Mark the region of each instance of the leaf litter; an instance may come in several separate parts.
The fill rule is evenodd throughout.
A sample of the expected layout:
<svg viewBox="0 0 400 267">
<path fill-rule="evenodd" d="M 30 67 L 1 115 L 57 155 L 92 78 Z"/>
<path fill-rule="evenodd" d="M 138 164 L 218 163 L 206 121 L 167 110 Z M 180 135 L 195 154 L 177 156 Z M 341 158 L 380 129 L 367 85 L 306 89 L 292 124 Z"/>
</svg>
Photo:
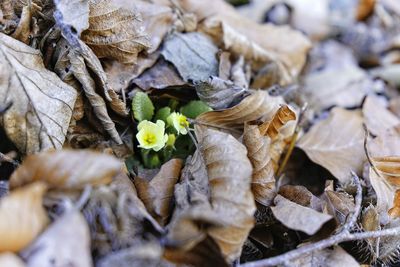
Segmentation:
<svg viewBox="0 0 400 267">
<path fill-rule="evenodd" d="M 399 45 L 400 5 L 394 0 L 354 0 L 346 1 L 320 0 L 212 0 L 125 0 L 35 1 L 2 0 L 0 8 L 0 266 L 254 266 L 395 266 L 399 258 L 400 210 Z"/>
</svg>

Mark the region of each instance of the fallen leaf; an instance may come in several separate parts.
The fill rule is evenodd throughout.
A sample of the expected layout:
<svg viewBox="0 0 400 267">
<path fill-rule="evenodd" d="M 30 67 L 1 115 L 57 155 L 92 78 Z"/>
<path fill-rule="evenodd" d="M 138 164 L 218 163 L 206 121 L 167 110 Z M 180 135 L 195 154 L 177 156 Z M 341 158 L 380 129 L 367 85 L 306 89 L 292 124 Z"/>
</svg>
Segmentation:
<svg viewBox="0 0 400 267">
<path fill-rule="evenodd" d="M 86 184 L 97 185 L 106 184 L 110 183 L 115 175 L 121 171 L 121 162 L 114 157 L 104 154 L 82 150 L 65 150 L 61 151 L 50 151 L 28 156 L 10 178 L 10 188 L 16 188 L 29 183 L 37 181 L 41 181 L 45 183 L 51 188 L 71 189 L 78 188 L 83 188 Z"/>
<path fill-rule="evenodd" d="M 325 190 L 325 195 L 328 201 L 328 211 L 329 209 L 331 215 L 336 217 L 340 224 L 344 224 L 349 215 L 354 212 L 355 207 L 354 200 L 353 196 L 350 195 L 344 192 L 338 192 L 329 190 Z"/>
<path fill-rule="evenodd" d="M 79 37 L 83 31 L 89 28 L 89 0 L 74 0 L 70 1 L 66 0 L 56 0 L 54 1 L 56 8 L 55 12 L 54 10 L 54 15 L 58 21 L 57 22 L 63 26 L 61 27 L 70 27 L 70 31 L 75 34 Z"/>
<path fill-rule="evenodd" d="M 28 266 L 34 267 L 38 266 L 47 267 L 52 267 L 73 266 L 88 267 L 93 266 L 90 248 L 90 238 L 89 229 L 85 220 L 85 219 L 80 212 L 76 210 L 72 210 L 67 212 L 50 225 L 48 229 L 44 232 L 27 248 L 21 253 L 26 260 Z"/>
<path fill-rule="evenodd" d="M 312 161 L 322 166 L 332 173 L 339 181 L 343 182 L 350 181 L 351 177 L 350 172 L 353 171 L 359 173 L 361 172 L 363 164 L 366 159 L 363 146 L 364 132 L 362 124 L 363 120 L 360 110 L 349 111 L 339 108 L 334 108 L 331 112 L 328 118 L 315 124 L 299 141 L 297 146 L 303 150 Z"/>
<path fill-rule="evenodd" d="M 199 116 L 196 120 L 199 125 L 203 125 L 213 127 L 220 129 L 229 130 L 229 131 L 237 134 L 238 131 L 242 131 L 245 122 L 255 121 L 259 119 L 263 121 L 270 120 L 279 108 L 280 105 L 284 103 L 284 100 L 280 97 L 273 97 L 268 94 L 268 92 L 259 90 L 253 92 L 234 107 L 223 110 L 206 112 Z M 198 135 L 201 131 L 199 126 L 195 125 L 198 129 Z"/>
<path fill-rule="evenodd" d="M 383 100 L 373 95 L 370 95 L 365 99 L 362 111 L 364 118 L 365 123 L 368 129 L 371 133 L 375 135 L 379 135 L 383 134 L 387 131 L 392 129 L 395 127 L 400 125 L 400 119 L 388 110 L 384 105 Z"/>
<path fill-rule="evenodd" d="M 20 20 L 18 25 L 17 27 L 11 36 L 17 40 L 29 45 L 29 37 L 31 33 L 31 24 L 33 9 L 31 4 L 27 4 L 29 5 L 23 7 Z"/>
<path fill-rule="evenodd" d="M 132 82 L 142 89 L 146 91 L 152 89 L 162 89 L 170 87 L 184 85 L 186 84 L 179 75 L 173 66 L 173 65 L 161 58 L 158 62 L 154 64 L 151 68 L 147 70 L 138 77 L 132 80 Z"/>
<path fill-rule="evenodd" d="M 333 249 L 329 249 L 319 250 L 314 252 L 310 254 L 307 254 L 293 261 L 293 266 L 298 267 L 309 267 L 320 266 L 333 267 L 340 266 L 357 267 L 361 266 L 359 264 L 352 256 L 339 246 L 335 246 Z"/>
<path fill-rule="evenodd" d="M 232 65 L 230 78 L 234 84 L 244 88 L 247 89 L 249 88 L 249 85 L 251 77 L 251 69 L 250 65 L 246 63 L 243 56 L 240 56 L 234 64 Z"/>
<path fill-rule="evenodd" d="M 224 80 L 217 77 L 211 76 L 205 81 L 201 81 L 195 84 L 197 94 L 202 101 L 206 103 L 211 107 L 218 110 L 229 107 L 232 103 L 236 102 L 242 98 L 247 92 L 244 88 L 236 85 L 232 82 L 228 80 Z"/>
<path fill-rule="evenodd" d="M 227 80 L 229 79 L 232 65 L 230 59 L 231 54 L 228 52 L 221 52 L 219 55 L 219 61 L 218 78 L 222 79 L 223 80 Z"/>
<path fill-rule="evenodd" d="M 376 2 L 375 0 L 360 0 L 357 7 L 356 17 L 359 21 L 367 19 L 374 11 L 375 6 Z"/>
<path fill-rule="evenodd" d="M 161 53 L 165 59 L 174 65 L 185 82 L 192 81 L 201 81 L 205 80 L 210 76 L 217 76 L 218 72 L 218 62 L 216 58 L 218 50 L 217 48 L 207 36 L 201 33 L 188 33 L 184 34 L 175 34 L 171 36 L 165 41 Z"/>
<path fill-rule="evenodd" d="M 247 157 L 247 152 L 246 148 L 230 135 L 210 129 L 205 132 L 204 136 L 199 142 L 202 149 L 202 154 L 204 158 L 210 185 L 210 197 L 212 206 L 214 211 L 232 223 L 226 227 L 220 228 L 211 228 L 208 233 L 219 245 L 227 260 L 230 262 L 239 256 L 242 246 L 254 224 L 253 216 L 255 209 L 254 200 L 250 188 L 251 175 L 252 169 L 251 164 Z"/>
<path fill-rule="evenodd" d="M 138 193 L 138 196 L 143 202 L 149 212 L 160 224 L 165 225 L 172 211 L 172 201 L 175 185 L 179 179 L 182 166 L 182 160 L 178 159 L 172 159 L 161 166 L 160 170 L 155 177 L 154 177 L 149 181 L 139 176 L 135 177 L 134 183 Z"/>
<path fill-rule="evenodd" d="M 94 52 L 100 58 L 106 58 L 115 59 L 125 64 L 137 62 L 137 58 L 139 53 L 149 48 L 150 44 L 148 37 L 144 30 L 140 13 L 118 7 L 110 0 L 103 0 L 99 1 L 89 0 L 89 28 L 82 32 L 81 38 Z"/>
<path fill-rule="evenodd" d="M 118 143 L 122 143 L 119 134 L 116 129 L 114 123 L 109 116 L 104 99 L 96 92 L 96 86 L 95 82 L 86 68 L 85 59 L 76 52 L 77 51 L 72 50 L 68 55 L 71 65 L 71 70 L 76 78 L 81 84 L 81 85 L 86 97 L 89 101 L 97 118 L 99 119 L 103 127 L 112 138 Z"/>
<path fill-rule="evenodd" d="M 297 185 L 298 186 L 292 185 L 284 185 L 279 188 L 279 195 L 280 195 L 289 200 L 305 207 L 309 207 L 313 209 L 316 209 L 315 205 L 318 201 L 317 197 L 312 194 L 306 187 Z"/>
<path fill-rule="evenodd" d="M 46 191 L 46 187 L 45 184 L 39 182 L 14 190 L 8 195 L 0 199 L 0 227 L 0 233 L 1 237 L 0 246 L 0 251 L 2 252 L 6 251 L 17 252 L 29 245 L 42 231 L 46 227 L 49 222 L 46 212 L 43 207 L 42 199 Z"/>
<path fill-rule="evenodd" d="M 23 267 L 27 266 L 25 264 L 17 255 L 10 252 L 6 252 L 4 253 L 0 253 L 0 266 L 11 267 Z"/>
<path fill-rule="evenodd" d="M 13 102 L 12 106 L 2 118 L 2 125 L 5 130 L 7 135 L 15 144 L 22 153 L 30 154 L 42 150 L 50 148 L 61 148 L 64 142 L 76 97 L 76 90 L 64 83 L 53 73 L 45 69 L 39 51 L 32 48 L 12 38 L 0 33 L 0 62 L 2 65 L 0 72 L 0 96 L 2 103 Z"/>
<path fill-rule="evenodd" d="M 274 201 L 276 205 L 271 207 L 272 212 L 276 219 L 278 220 L 287 227 L 291 229 L 301 231 L 309 235 L 315 234 L 326 222 L 330 221 L 333 217 L 327 214 L 321 213 L 314 210 L 310 208 L 302 206 L 291 201 L 277 194 Z"/>
<path fill-rule="evenodd" d="M 278 59 L 280 64 L 283 64 L 291 78 L 296 77 L 301 70 L 305 62 L 307 53 L 311 46 L 310 41 L 302 34 L 287 27 L 280 27 L 268 24 L 260 25 L 240 15 L 233 7 L 221 0 L 214 1 L 179 0 L 180 4 L 186 11 L 194 13 L 198 16 L 199 21 L 205 19 L 203 23 L 205 30 L 211 32 L 213 26 L 217 26 L 218 22 L 222 22 L 224 30 L 228 28 L 237 32 L 245 37 L 247 43 L 253 44 L 240 52 L 240 54 L 247 55 L 243 52 L 254 50 L 256 46 L 262 49 L 264 53 L 272 54 L 274 58 Z M 244 42 L 230 42 L 231 45 L 240 44 Z M 223 34 L 218 37 L 219 39 L 222 36 L 226 39 Z M 270 56 L 267 61 L 270 61 Z"/>
</svg>

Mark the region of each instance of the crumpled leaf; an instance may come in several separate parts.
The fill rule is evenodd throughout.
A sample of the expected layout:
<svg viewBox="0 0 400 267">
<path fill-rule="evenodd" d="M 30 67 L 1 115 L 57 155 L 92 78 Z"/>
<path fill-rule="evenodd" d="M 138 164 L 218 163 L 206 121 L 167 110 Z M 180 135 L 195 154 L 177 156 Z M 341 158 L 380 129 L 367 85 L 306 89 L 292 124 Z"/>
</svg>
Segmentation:
<svg viewBox="0 0 400 267">
<path fill-rule="evenodd" d="M 321 213 L 307 207 L 305 207 L 288 200 L 280 195 L 277 195 L 274 201 L 276 206 L 272 206 L 271 209 L 276 219 L 289 228 L 294 230 L 298 230 L 303 232 L 309 235 L 313 235 L 327 222 L 333 218 L 333 217 L 327 214 Z"/>
<path fill-rule="evenodd" d="M 206 126 L 229 130 L 230 132 L 237 133 L 242 131 L 245 122 L 254 121 L 260 119 L 263 121 L 271 119 L 275 113 L 284 102 L 283 98 L 279 97 L 273 97 L 268 94 L 268 92 L 259 90 L 253 92 L 234 107 L 223 110 L 206 112 L 199 116 L 196 120 L 200 125 L 203 124 Z M 199 135 L 201 131 L 197 124 L 194 126 L 198 129 L 197 134 Z"/>
<path fill-rule="evenodd" d="M 67 266 L 68 264 L 72 266 L 89 267 L 93 266 L 90 248 L 90 238 L 89 229 L 85 220 L 85 219 L 80 212 L 75 209 L 64 214 L 59 218 L 35 240 L 36 241 L 21 253 L 26 260 L 28 267 L 37 267 L 35 266 L 51 267 L 55 266 L 58 267 Z"/>
<path fill-rule="evenodd" d="M 256 201 L 268 207 L 276 194 L 275 183 L 275 179 L 274 175 L 279 166 L 278 164 L 285 145 L 284 138 L 279 135 L 280 130 L 287 122 L 296 119 L 296 114 L 287 106 L 283 106 L 277 110 L 273 118 L 269 121 L 265 122 L 260 125 L 254 124 L 245 124 L 243 138 L 243 142 L 248 151 L 248 156 L 253 166 L 252 183 L 252 190 Z"/>
<path fill-rule="evenodd" d="M 56 21 L 64 27 L 70 27 L 71 32 L 75 33 L 79 37 L 83 31 L 89 28 L 89 0 L 55 0 L 54 2 L 56 7 L 55 16 L 58 21 Z"/>
<path fill-rule="evenodd" d="M 171 213 L 173 193 L 175 184 L 178 182 L 182 165 L 182 159 L 172 159 L 161 166 L 160 170 L 155 177 L 154 177 L 149 181 L 139 176 L 135 177 L 134 183 L 138 193 L 138 197 L 141 199 L 149 212 L 160 224 L 165 225 Z"/>
<path fill-rule="evenodd" d="M 115 175 L 121 171 L 121 162 L 115 158 L 109 155 L 85 150 L 63 150 L 61 151 L 54 151 L 44 152 L 27 157 L 16 171 L 12 175 L 10 179 L 10 188 L 15 188 L 36 181 L 41 181 L 45 183 L 51 188 L 71 189 L 78 188 L 82 188 L 88 184 L 97 185 L 110 183 Z"/>
<path fill-rule="evenodd" d="M 100 58 L 106 58 L 115 59 L 125 64 L 132 63 L 137 63 L 138 54 L 142 51 L 150 47 L 149 40 L 144 30 L 140 13 L 118 7 L 110 0 L 103 0 L 97 1 L 93 0 L 89 0 L 89 28 L 82 33 L 81 38 L 94 52 Z"/>
<path fill-rule="evenodd" d="M 217 110 L 226 108 L 230 106 L 234 102 L 239 100 L 246 94 L 246 90 L 242 87 L 236 85 L 232 82 L 228 80 L 224 80 L 217 77 L 211 76 L 207 80 L 199 82 L 195 84 L 197 94 L 201 100 L 208 104 L 212 108 Z"/>
<path fill-rule="evenodd" d="M 330 214 L 336 217 L 341 224 L 344 224 L 349 214 L 354 212 L 355 207 L 354 200 L 353 196 L 350 195 L 344 192 L 338 192 L 329 190 L 325 190 L 325 194 L 328 204 L 328 208 L 330 212 Z"/>
<path fill-rule="evenodd" d="M 45 184 L 39 182 L 15 190 L 0 200 L 0 233 L 1 237 L 0 244 L 0 252 L 7 251 L 17 252 L 24 248 L 36 238 L 49 222 L 46 212 L 43 207 L 42 200 L 47 188 Z"/>
<path fill-rule="evenodd" d="M 61 148 L 64 142 L 71 116 L 75 100 L 77 95 L 75 89 L 62 82 L 55 74 L 45 69 L 39 51 L 32 48 L 12 38 L 0 33 L 0 98 L 2 103 L 12 102 L 13 104 L 9 110 L 3 115 L 2 124 L 8 137 L 12 140 L 21 152 L 29 154 L 45 149 L 52 148 Z"/>
<path fill-rule="evenodd" d="M 297 76 L 300 72 L 305 62 L 307 53 L 311 46 L 311 42 L 302 34 L 285 26 L 283 27 L 267 24 L 260 25 L 242 16 L 231 6 L 222 0 L 212 1 L 180 0 L 180 4 L 186 11 L 194 13 L 198 16 L 198 20 L 203 22 L 201 26 L 202 30 L 219 39 L 224 38 L 223 42 L 226 42 L 228 38 L 224 36 L 218 28 L 221 28 L 221 21 L 224 32 L 228 29 L 236 32 L 244 37 L 234 39 L 230 39 L 230 46 L 237 47 L 237 49 L 231 49 L 231 52 L 246 55 L 246 51 L 250 52 L 250 55 L 260 55 L 258 47 L 262 49 L 264 58 L 261 57 L 263 64 L 267 63 L 271 61 L 271 57 L 265 57 L 265 54 L 272 55 L 272 60 L 276 59 L 278 64 L 284 65 L 287 74 L 282 81 L 288 81 L 287 73 L 291 79 Z M 241 39 L 245 42 L 236 42 Z M 241 46 L 246 43 L 251 45 Z M 258 60 L 252 56 L 252 60 Z"/>
<path fill-rule="evenodd" d="M 255 210 L 254 200 L 250 190 L 250 183 L 252 168 L 247 156 L 246 148 L 229 134 L 210 129 L 205 129 L 201 138 L 196 134 L 199 139 L 199 146 L 201 150 L 196 152 L 192 160 L 182 172 L 183 174 L 181 183 L 176 186 L 175 195 L 178 209 L 176 209 L 169 228 L 173 241 L 180 242 L 195 244 L 204 239 L 206 234 L 212 237 L 218 244 L 227 261 L 231 262 L 239 256 L 244 242 L 254 223 L 253 215 Z"/>
<path fill-rule="evenodd" d="M 339 181 L 344 182 L 350 181 L 351 177 L 350 171 L 361 173 L 364 160 L 366 159 L 363 146 L 364 132 L 362 124 L 363 120 L 361 112 L 357 110 L 353 111 L 349 111 L 339 108 L 334 108 L 331 112 L 328 118 L 315 124 L 299 141 L 297 145 L 303 150 L 312 161 L 322 166 L 332 173 Z"/>
<path fill-rule="evenodd" d="M 216 58 L 218 50 L 211 40 L 204 34 L 195 32 L 197 33 L 175 34 L 169 37 L 164 43 L 163 48 L 161 53 L 165 59 L 174 65 L 185 82 L 192 81 L 200 81 L 205 80 L 210 76 L 217 76 L 218 72 L 218 62 Z"/>
<path fill-rule="evenodd" d="M 368 129 L 372 134 L 376 135 L 380 135 L 385 134 L 385 132 L 397 126 L 400 126 L 400 119 L 388 110 L 384 105 L 383 101 L 374 95 L 370 95 L 365 99 L 362 111 L 364 118 L 365 123 Z"/>
<path fill-rule="evenodd" d="M 77 53 L 71 51 L 68 56 L 70 60 L 71 64 L 71 70 L 76 78 L 81 84 L 86 96 L 90 103 L 96 116 L 100 121 L 102 125 L 109 135 L 118 143 L 122 143 L 114 123 L 109 116 L 107 111 L 106 104 L 102 97 L 96 93 L 95 88 L 96 87 L 95 82 L 91 77 L 90 74 L 86 68 L 84 58 Z"/>
<path fill-rule="evenodd" d="M 0 253 L 0 266 L 15 267 L 24 267 L 26 266 L 24 262 L 16 255 L 10 252 Z"/>
</svg>

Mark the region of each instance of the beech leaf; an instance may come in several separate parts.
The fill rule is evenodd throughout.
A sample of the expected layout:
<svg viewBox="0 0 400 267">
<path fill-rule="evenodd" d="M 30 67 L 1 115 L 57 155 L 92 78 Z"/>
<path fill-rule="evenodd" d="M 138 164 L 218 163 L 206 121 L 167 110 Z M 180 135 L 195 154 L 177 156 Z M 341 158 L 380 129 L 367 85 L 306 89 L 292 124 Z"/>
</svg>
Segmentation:
<svg viewBox="0 0 400 267">
<path fill-rule="evenodd" d="M 15 144 L 21 152 L 29 154 L 50 148 L 61 148 L 64 142 L 77 94 L 75 89 L 64 83 L 53 73 L 47 70 L 44 66 L 39 51 L 32 48 L 6 35 L 0 33 L 0 98 L 2 103 L 12 102 L 13 104 L 6 114 L 4 114 L 1 123 L 7 135 Z"/>
<path fill-rule="evenodd" d="M 339 108 L 334 108 L 331 112 L 328 118 L 315 124 L 308 133 L 307 133 L 298 141 L 298 147 L 305 151 L 308 157 L 314 162 L 322 166 L 332 173 L 339 181 L 343 182 L 350 181 L 350 171 L 360 173 L 365 159 L 366 159 L 363 146 L 364 132 L 362 124 L 363 119 L 360 111 L 349 111 Z"/>
<path fill-rule="evenodd" d="M 64 150 L 62 151 L 56 151 L 44 152 L 27 157 L 20 166 L 13 174 L 10 179 L 10 188 L 15 188 L 36 181 L 41 181 L 47 184 L 50 188 L 71 189 L 81 189 L 88 184 L 95 185 L 106 184 L 110 183 L 115 175 L 121 171 L 122 166 L 120 161 L 109 155 L 83 150 Z"/>
<path fill-rule="evenodd" d="M 89 17 L 89 28 L 82 33 L 81 38 L 94 52 L 100 58 L 106 58 L 115 59 L 123 63 L 136 63 L 138 55 L 141 51 L 146 50 L 150 45 L 149 40 L 143 26 L 140 13 L 125 9 L 114 4 L 112 0 L 103 0 L 97 1 L 93 0 L 89 0 L 89 6 L 90 10 Z"/>
<path fill-rule="evenodd" d="M 82 31 L 86 30 L 89 26 L 89 0 L 55 0 L 56 10 L 54 15 L 60 24 L 64 27 L 70 27 L 71 32 L 75 32 L 78 37 L 81 35 Z"/>
<path fill-rule="evenodd" d="M 49 220 L 43 206 L 42 200 L 47 188 L 45 184 L 39 182 L 14 190 L 8 195 L 0 199 L 0 233 L 1 237 L 0 246 L 0 252 L 7 251 L 17 252 L 24 248 L 32 242 L 48 224 Z"/>
</svg>

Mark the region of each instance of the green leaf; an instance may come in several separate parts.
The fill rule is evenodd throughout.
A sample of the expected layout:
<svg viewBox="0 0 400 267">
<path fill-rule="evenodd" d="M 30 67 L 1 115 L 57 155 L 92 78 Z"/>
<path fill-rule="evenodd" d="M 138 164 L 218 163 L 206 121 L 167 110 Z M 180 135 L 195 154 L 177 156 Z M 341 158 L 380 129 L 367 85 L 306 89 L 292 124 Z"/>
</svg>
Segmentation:
<svg viewBox="0 0 400 267">
<path fill-rule="evenodd" d="M 164 107 L 160 109 L 156 112 L 156 114 L 154 119 L 155 121 L 159 120 L 163 120 L 166 124 L 167 122 L 167 117 L 171 114 L 171 110 L 170 107 Z"/>
<path fill-rule="evenodd" d="M 132 101 L 132 108 L 133 114 L 135 119 L 140 122 L 144 120 L 151 120 L 154 114 L 154 106 L 151 100 L 146 93 L 142 92 L 137 92 L 134 97 Z"/>
<path fill-rule="evenodd" d="M 202 101 L 198 100 L 196 101 L 191 101 L 187 104 L 185 106 L 181 107 L 180 112 L 184 115 L 189 118 L 194 119 L 198 116 L 205 112 L 213 110 L 209 106 Z"/>
</svg>

